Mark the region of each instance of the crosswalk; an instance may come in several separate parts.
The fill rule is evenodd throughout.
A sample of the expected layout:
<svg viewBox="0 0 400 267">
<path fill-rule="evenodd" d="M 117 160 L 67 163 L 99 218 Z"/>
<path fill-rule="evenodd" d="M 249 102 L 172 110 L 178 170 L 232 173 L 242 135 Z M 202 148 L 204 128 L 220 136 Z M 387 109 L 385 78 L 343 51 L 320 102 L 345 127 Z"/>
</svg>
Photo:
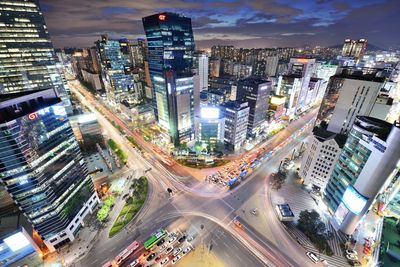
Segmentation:
<svg viewBox="0 0 400 267">
<path fill-rule="evenodd" d="M 288 203 L 290 206 L 297 220 L 301 211 L 306 210 L 318 209 L 317 205 L 308 193 L 300 188 L 296 184 L 285 183 L 279 191 L 272 191 L 272 200 L 275 204 Z M 323 221 L 326 225 L 327 230 L 332 233 L 332 237 L 328 239 L 328 243 L 334 254 L 333 256 L 329 256 L 321 254 L 320 258 L 328 261 L 329 266 L 349 266 L 340 246 L 341 240 L 339 236 L 328 220 L 323 216 L 321 216 Z M 293 238 L 308 251 L 311 251 L 319 255 L 318 251 L 306 235 L 299 230 L 294 223 L 285 224 L 286 229 Z"/>
<path fill-rule="evenodd" d="M 304 247 L 306 251 L 310 251 L 316 253 L 314 254 L 318 255 L 321 260 L 325 259 L 328 263 L 328 266 L 341 267 L 345 266 L 349 266 L 346 259 L 342 256 L 341 255 L 341 250 L 339 255 L 335 253 L 333 256 L 329 256 L 322 254 L 320 254 L 318 250 L 305 235 L 305 234 L 296 228 L 295 224 L 291 223 L 292 224 L 286 224 L 286 229 L 287 231 L 300 245 Z M 334 250 L 332 246 L 331 245 L 332 250 Z"/>
</svg>

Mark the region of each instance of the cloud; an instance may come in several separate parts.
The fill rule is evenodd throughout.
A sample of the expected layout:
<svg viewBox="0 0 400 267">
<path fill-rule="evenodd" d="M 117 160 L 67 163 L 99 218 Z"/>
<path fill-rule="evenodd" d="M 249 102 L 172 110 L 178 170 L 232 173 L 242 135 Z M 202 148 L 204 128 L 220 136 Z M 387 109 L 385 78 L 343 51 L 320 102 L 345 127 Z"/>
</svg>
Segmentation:
<svg viewBox="0 0 400 267">
<path fill-rule="evenodd" d="M 146 16 L 163 11 L 168 11 L 181 13 L 192 18 L 192 23 L 197 45 L 203 47 L 219 42 L 251 47 L 315 45 L 333 45 L 341 43 L 346 37 L 357 38 L 368 38 L 370 43 L 383 47 L 400 44 L 400 36 L 397 28 L 400 22 L 400 6 L 396 0 L 324 0 L 316 1 L 300 0 L 296 1 L 276 0 L 206 0 L 200 1 L 186 0 L 69 0 L 41 0 L 42 7 L 47 25 L 51 36 L 56 47 L 71 46 L 91 46 L 104 32 L 116 37 L 123 36 L 130 38 L 144 36 L 143 28 L 141 19 Z"/>
</svg>

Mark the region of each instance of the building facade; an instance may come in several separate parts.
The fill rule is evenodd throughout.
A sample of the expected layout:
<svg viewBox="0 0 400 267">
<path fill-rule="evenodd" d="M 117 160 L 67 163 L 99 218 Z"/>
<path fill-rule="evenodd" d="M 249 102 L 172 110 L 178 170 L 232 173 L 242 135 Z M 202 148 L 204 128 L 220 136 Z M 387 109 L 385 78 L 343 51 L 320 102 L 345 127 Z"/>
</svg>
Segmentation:
<svg viewBox="0 0 400 267">
<path fill-rule="evenodd" d="M 376 105 L 379 94 L 384 83 L 384 77 L 378 77 L 374 74 L 370 75 L 361 73 L 353 69 L 345 69 L 342 73 L 332 76 L 329 81 L 317 118 L 317 122 L 325 121 L 328 125 L 327 130 L 337 133 L 344 133 L 350 130 L 357 115 L 361 115 L 370 116 Z M 374 116 L 378 116 L 380 112 L 375 109 L 381 108 L 378 100 L 378 106 L 375 108 Z M 380 114 L 379 119 L 385 119 L 387 114 Z"/>
<path fill-rule="evenodd" d="M 264 124 L 266 121 L 267 109 L 268 111 L 269 97 L 272 89 L 272 85 L 271 81 L 263 80 L 256 78 L 247 78 L 239 81 L 237 91 L 237 99 L 244 102 L 248 102 L 248 105 L 250 109 L 248 124 L 248 128 L 247 133 L 248 137 L 254 137 L 258 135 L 264 128 Z"/>
<path fill-rule="evenodd" d="M 208 55 L 203 52 L 199 52 L 194 54 L 194 68 L 196 69 L 196 73 L 199 75 L 200 83 L 200 91 L 203 91 L 208 89 L 208 74 L 209 68 Z"/>
<path fill-rule="evenodd" d="M 211 149 L 215 148 L 219 144 L 223 144 L 224 140 L 225 123 L 225 119 L 220 111 L 219 107 L 202 107 L 200 113 L 200 117 L 196 117 L 195 124 L 196 140 L 203 143 L 208 145 Z"/>
<path fill-rule="evenodd" d="M 346 140 L 346 136 L 333 133 L 319 127 L 315 127 L 309 141 L 308 146 L 303 156 L 299 176 L 304 180 L 302 184 L 308 185 L 316 191 L 324 192 L 325 189 L 331 175 L 334 167 L 339 157 L 342 148 Z"/>
<path fill-rule="evenodd" d="M 56 60 L 56 55 L 41 11 L 37 1 L 31 0 L 27 1 L 13 0 L 0 2 L 0 63 L 0 95 L 54 88 L 64 104 L 68 113 L 72 114 L 72 108 L 68 93 L 65 87 L 63 75 L 57 67 Z"/>
<path fill-rule="evenodd" d="M 351 39 L 345 39 L 345 41 L 342 50 L 342 56 L 347 57 L 351 57 L 355 58 L 356 62 L 360 60 L 364 54 L 368 43 L 366 39 L 353 40 Z"/>
<path fill-rule="evenodd" d="M 161 13 L 146 17 L 142 19 L 148 45 L 148 52 L 149 72 L 153 88 L 153 101 L 155 116 L 158 123 L 161 127 L 168 131 L 172 142 L 178 146 L 181 142 L 193 139 L 194 121 L 193 80 L 192 68 L 193 66 L 194 42 L 191 21 L 191 19 L 174 13 Z"/>
<path fill-rule="evenodd" d="M 237 101 L 229 101 L 221 105 L 221 110 L 225 119 L 225 126 L 224 141 L 228 150 L 237 152 L 243 145 L 246 140 L 247 132 L 247 128 L 250 109 L 247 102 Z"/>
<path fill-rule="evenodd" d="M 64 107 L 53 89 L 49 89 L 28 93 L 22 93 L 0 103 L 0 140 L 2 147 L 0 154 L 0 179 L 9 193 L 42 239 L 50 251 L 54 250 L 72 241 L 83 224 L 83 220 L 87 214 L 92 212 L 94 207 L 99 201 L 85 163 L 73 133 Z"/>
<path fill-rule="evenodd" d="M 351 130 L 348 138 L 333 172 L 325 191 L 325 198 L 329 208 L 334 214 L 333 221 L 344 234 L 352 234 L 356 228 L 360 220 L 367 212 L 386 182 L 393 172 L 397 171 L 396 167 L 399 163 L 400 155 L 400 125 L 396 124 L 392 124 L 372 117 L 358 116 L 355 121 Z"/>
</svg>

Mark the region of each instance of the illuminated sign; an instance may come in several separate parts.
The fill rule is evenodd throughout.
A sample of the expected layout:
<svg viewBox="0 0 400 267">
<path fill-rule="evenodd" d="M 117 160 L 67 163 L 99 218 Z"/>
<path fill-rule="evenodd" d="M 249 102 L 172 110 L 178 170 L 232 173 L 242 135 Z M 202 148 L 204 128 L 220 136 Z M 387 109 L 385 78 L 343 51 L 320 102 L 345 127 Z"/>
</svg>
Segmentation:
<svg viewBox="0 0 400 267">
<path fill-rule="evenodd" d="M 36 112 L 32 113 L 31 112 L 28 116 L 29 121 L 30 120 L 34 120 L 38 118 L 38 113 Z"/>
<path fill-rule="evenodd" d="M 162 14 L 160 14 L 158 18 L 160 19 L 158 20 L 164 21 L 166 19 L 166 15 Z"/>
<path fill-rule="evenodd" d="M 65 108 L 63 106 L 59 105 L 55 106 L 52 107 L 54 115 L 59 116 L 65 116 L 67 115 L 66 112 Z"/>
<path fill-rule="evenodd" d="M 285 103 L 286 99 L 285 97 L 280 97 L 272 96 L 270 102 L 273 105 L 277 105 L 275 106 L 281 105 Z"/>
<path fill-rule="evenodd" d="M 344 194 L 342 199 L 342 203 L 352 212 L 357 215 L 363 210 L 368 200 L 368 198 L 362 195 L 355 190 L 353 186 L 348 186 Z"/>
<path fill-rule="evenodd" d="M 88 114 L 84 114 L 79 116 L 78 118 L 78 122 L 82 124 L 82 123 L 86 123 L 90 122 L 95 121 L 97 120 L 96 115 L 94 113 L 90 113 Z"/>
<path fill-rule="evenodd" d="M 6 245 L 14 252 L 30 245 L 30 243 L 28 239 L 20 232 L 17 233 L 3 240 Z"/>
<path fill-rule="evenodd" d="M 205 107 L 201 108 L 201 118 L 210 119 L 215 119 L 219 118 L 219 112 L 220 112 L 219 108 L 209 107 Z"/>
</svg>

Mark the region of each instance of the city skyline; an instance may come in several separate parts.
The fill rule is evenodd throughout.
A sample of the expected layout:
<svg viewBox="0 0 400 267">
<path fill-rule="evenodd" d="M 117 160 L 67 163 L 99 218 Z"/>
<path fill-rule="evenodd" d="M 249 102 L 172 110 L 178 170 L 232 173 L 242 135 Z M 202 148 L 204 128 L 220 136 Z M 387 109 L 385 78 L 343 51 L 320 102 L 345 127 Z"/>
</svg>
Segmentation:
<svg viewBox="0 0 400 267">
<path fill-rule="evenodd" d="M 55 47 L 90 47 L 100 34 L 108 33 L 112 38 L 126 37 L 130 39 L 145 37 L 140 18 L 159 12 L 176 12 L 192 18 L 196 47 L 203 49 L 218 44 L 230 44 L 247 48 L 264 47 L 303 47 L 307 45 L 334 46 L 341 44 L 345 38 L 367 38 L 371 44 L 384 49 L 388 49 L 397 46 L 400 40 L 400 36 L 395 34 L 387 34 L 395 31 L 400 19 L 396 14 L 399 10 L 399 5 L 394 0 L 350 1 L 298 1 L 294 4 L 287 1 L 206 1 L 201 2 L 180 0 L 160 2 L 156 1 L 115 1 L 111 2 L 95 1 L 54 1 L 44 0 L 40 2 Z"/>
</svg>

